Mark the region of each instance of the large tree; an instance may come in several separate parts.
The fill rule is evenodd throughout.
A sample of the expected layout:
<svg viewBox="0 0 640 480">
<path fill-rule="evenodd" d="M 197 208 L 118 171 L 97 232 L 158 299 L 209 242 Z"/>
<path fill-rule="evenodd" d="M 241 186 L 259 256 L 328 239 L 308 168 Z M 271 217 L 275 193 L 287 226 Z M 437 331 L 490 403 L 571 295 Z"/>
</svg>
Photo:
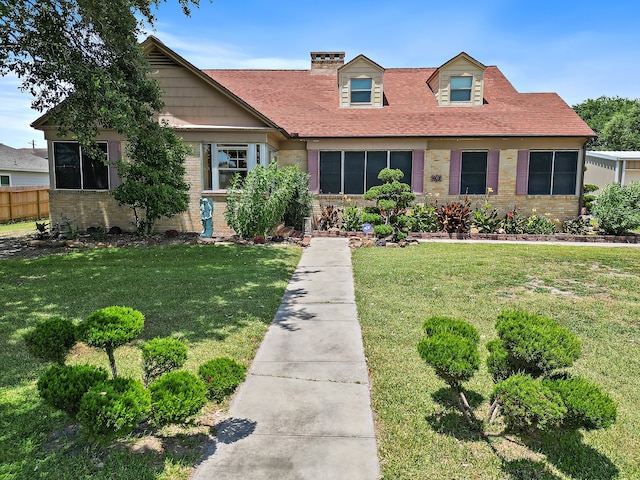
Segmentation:
<svg viewBox="0 0 640 480">
<path fill-rule="evenodd" d="M 0 3 L 0 74 L 16 73 L 22 82 L 21 88 L 34 96 L 32 107 L 39 111 L 48 111 L 51 122 L 58 126 L 60 135 L 70 135 L 95 154 L 99 154 L 95 141 L 100 129 L 111 129 L 127 138 L 131 145 L 149 145 L 155 140 L 168 158 L 184 164 L 186 151 L 174 132 L 165 126 L 158 128 L 155 115 L 163 107 L 162 93 L 157 83 L 148 77 L 148 64 L 138 41 L 145 28 L 154 24 L 153 9 L 164 0 L 4 0 Z M 150 152 L 148 148 L 136 148 L 127 152 L 133 163 L 148 161 L 144 156 Z M 199 0 L 178 0 L 187 16 L 191 5 L 198 5 Z M 176 203 L 176 207 L 183 210 L 165 209 L 163 215 L 170 216 L 186 209 L 185 201 Z M 183 181 L 176 193 L 185 197 L 185 185 Z M 123 173 L 125 183 L 132 180 L 124 169 Z M 141 205 L 136 197 L 129 205 Z"/>
<path fill-rule="evenodd" d="M 637 117 L 640 110 L 640 100 L 617 97 L 602 96 L 596 99 L 588 99 L 581 103 L 573 106 L 574 111 L 594 130 L 598 137 L 589 141 L 587 148 L 595 150 L 640 150 L 640 122 Z"/>
</svg>

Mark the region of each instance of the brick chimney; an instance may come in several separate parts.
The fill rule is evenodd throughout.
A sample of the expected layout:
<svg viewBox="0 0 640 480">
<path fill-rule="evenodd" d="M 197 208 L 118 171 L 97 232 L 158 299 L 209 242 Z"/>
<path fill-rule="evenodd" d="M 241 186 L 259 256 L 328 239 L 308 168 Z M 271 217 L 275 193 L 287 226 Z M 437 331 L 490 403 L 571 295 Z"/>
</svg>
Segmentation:
<svg viewBox="0 0 640 480">
<path fill-rule="evenodd" d="M 311 70 L 336 70 L 344 64 L 344 60 L 345 52 L 311 52 Z"/>
</svg>

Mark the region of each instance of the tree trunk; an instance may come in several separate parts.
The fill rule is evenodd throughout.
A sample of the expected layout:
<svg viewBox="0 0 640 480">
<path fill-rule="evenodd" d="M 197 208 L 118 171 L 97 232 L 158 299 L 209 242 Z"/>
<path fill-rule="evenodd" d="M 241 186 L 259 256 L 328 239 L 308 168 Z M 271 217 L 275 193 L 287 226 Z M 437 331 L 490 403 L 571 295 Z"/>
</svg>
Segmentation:
<svg viewBox="0 0 640 480">
<path fill-rule="evenodd" d="M 113 379 L 117 378 L 116 364 L 113 349 L 106 349 L 112 373 Z"/>
</svg>

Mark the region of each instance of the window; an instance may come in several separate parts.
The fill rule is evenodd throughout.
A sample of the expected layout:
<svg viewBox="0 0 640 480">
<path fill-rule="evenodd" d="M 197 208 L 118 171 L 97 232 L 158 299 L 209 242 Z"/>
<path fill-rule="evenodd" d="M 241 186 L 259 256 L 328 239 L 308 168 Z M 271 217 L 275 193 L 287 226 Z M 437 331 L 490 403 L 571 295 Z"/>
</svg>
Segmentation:
<svg viewBox="0 0 640 480">
<path fill-rule="evenodd" d="M 533 195 L 575 195 L 577 179 L 578 151 L 532 151 L 529 155 L 528 188 L 527 193 Z"/>
<path fill-rule="evenodd" d="M 471 76 L 465 76 L 461 77 L 450 77 L 450 102 L 471 102 L 471 93 L 473 77 Z"/>
<path fill-rule="evenodd" d="M 363 194 L 371 187 L 383 183 L 376 177 L 383 168 L 401 169 L 404 173 L 404 177 L 400 180 L 404 183 L 411 184 L 413 151 L 320 151 L 319 168 L 320 194 Z"/>
<path fill-rule="evenodd" d="M 98 143 L 98 147 L 105 154 L 99 158 L 93 158 L 83 152 L 81 147 L 78 143 L 72 142 L 54 142 L 54 163 L 55 183 L 56 189 L 107 190 L 109 187 L 109 171 L 107 163 L 107 143 Z"/>
<path fill-rule="evenodd" d="M 460 194 L 485 194 L 487 185 L 487 151 L 482 152 L 462 152 L 461 157 Z"/>
<path fill-rule="evenodd" d="M 228 188 L 234 175 L 239 174 L 242 178 L 246 177 L 247 173 L 257 165 L 266 165 L 276 159 L 277 152 L 265 144 L 204 144 L 202 150 L 204 181 L 204 190 L 224 190 Z"/>
<path fill-rule="evenodd" d="M 10 186 L 10 176 L 8 175 L 0 175 L 0 187 L 6 187 Z"/>
<path fill-rule="evenodd" d="M 371 103 L 372 82 L 372 78 L 353 78 L 350 80 L 351 94 L 351 103 Z"/>
</svg>

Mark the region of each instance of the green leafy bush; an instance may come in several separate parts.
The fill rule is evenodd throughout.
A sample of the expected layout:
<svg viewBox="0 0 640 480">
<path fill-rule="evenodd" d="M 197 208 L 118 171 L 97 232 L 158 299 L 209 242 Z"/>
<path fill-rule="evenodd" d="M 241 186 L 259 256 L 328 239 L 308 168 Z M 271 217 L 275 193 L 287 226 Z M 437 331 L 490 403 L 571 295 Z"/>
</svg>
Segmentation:
<svg viewBox="0 0 640 480">
<path fill-rule="evenodd" d="M 144 317 L 142 313 L 129 307 L 113 306 L 97 310 L 90 314 L 88 318 L 80 324 L 78 328 L 81 339 L 91 346 L 104 349 L 108 355 L 112 372 L 114 379 L 117 375 L 114 353 L 115 348 L 125 344 L 136 338 L 142 331 L 144 327 Z"/>
<path fill-rule="evenodd" d="M 30 354 L 37 358 L 62 365 L 65 363 L 66 357 L 70 349 L 76 344 L 77 338 L 77 333 L 75 325 L 68 319 L 57 318 L 59 319 L 48 319 L 37 324 L 35 328 L 27 332 L 24 336 L 25 343 Z"/>
<path fill-rule="evenodd" d="M 534 379 L 527 375 L 519 374 L 512 376 L 494 386 L 494 396 L 498 398 L 500 402 L 502 414 L 508 427 L 512 430 L 518 432 L 529 432 L 537 430 L 546 431 L 558 428 L 562 423 L 567 412 L 560 395 L 552 390 L 540 380 Z"/>
<path fill-rule="evenodd" d="M 198 372 L 200 377 L 204 382 L 208 390 L 209 394 L 214 400 L 219 401 L 233 392 L 238 385 L 243 382 L 246 376 L 246 367 L 243 365 L 229 358 L 223 357 L 219 357 L 208 361 L 200 366 Z"/>
<path fill-rule="evenodd" d="M 473 211 L 472 218 L 472 225 L 477 228 L 479 233 L 493 233 L 497 232 L 501 225 L 502 221 L 499 217 L 499 213 L 498 209 L 492 207 L 487 201 L 481 207 L 479 206 Z"/>
<path fill-rule="evenodd" d="M 514 373 L 509 362 L 509 355 L 505 348 L 501 339 L 495 339 L 487 343 L 487 349 L 489 353 L 486 361 L 489 373 L 490 373 L 495 384 L 504 380 Z"/>
<path fill-rule="evenodd" d="M 574 235 L 584 235 L 589 232 L 590 227 L 590 223 L 589 219 L 579 216 L 574 218 L 568 219 L 563 222 L 563 232 Z"/>
<path fill-rule="evenodd" d="M 90 388 L 97 384 L 107 380 L 108 374 L 104 369 L 86 365 L 65 366 L 53 365 L 42 374 L 37 383 L 38 392 L 43 401 L 49 405 L 64 412 L 73 417 L 77 414 L 80 407 L 80 403 L 83 396 Z"/>
<path fill-rule="evenodd" d="M 133 430 L 141 420 L 147 417 L 150 411 L 151 397 L 149 392 L 140 381 L 122 377 L 106 380 L 90 388 L 81 399 L 79 411 L 77 417 L 91 440 L 108 440 L 125 435 Z"/>
<path fill-rule="evenodd" d="M 373 225 L 378 225 L 382 224 L 384 220 L 382 216 L 378 213 L 372 213 L 364 212 L 362 215 L 362 222 L 365 223 L 369 223 Z"/>
<path fill-rule="evenodd" d="M 354 205 L 350 205 L 350 206 L 342 208 L 342 229 L 348 231 L 360 231 L 362 227 L 363 222 L 362 213 L 361 209 Z"/>
<path fill-rule="evenodd" d="M 409 230 L 413 232 L 435 232 L 439 231 L 437 214 L 435 205 L 416 205 L 407 212 Z"/>
<path fill-rule="evenodd" d="M 142 353 L 144 380 L 146 386 L 165 373 L 179 368 L 183 366 L 187 358 L 187 348 L 184 343 L 176 339 L 170 338 L 155 338 L 144 343 L 140 346 Z"/>
<path fill-rule="evenodd" d="M 593 216 L 597 218 L 599 227 L 605 234 L 616 235 L 621 235 L 631 230 L 637 229 L 640 225 L 640 182 L 633 182 L 625 187 L 615 183 L 607 185 L 598 196 L 592 209 Z"/>
<path fill-rule="evenodd" d="M 598 386 L 585 379 L 577 377 L 545 380 L 545 384 L 552 390 L 559 394 L 568 410 L 563 422 L 565 428 L 581 428 L 592 430 L 606 428 L 615 423 L 617 416 L 617 407 L 615 402 Z"/>
<path fill-rule="evenodd" d="M 508 361 L 513 372 L 522 371 L 535 377 L 549 373 L 556 369 L 568 367 L 580 356 L 581 350 L 580 343 L 573 333 L 553 320 L 545 317 L 520 311 L 502 312 L 498 317 L 496 324 L 496 330 L 508 355 Z"/>
<path fill-rule="evenodd" d="M 549 214 L 542 215 L 538 215 L 534 212 L 533 214 L 525 218 L 523 227 L 526 234 L 544 235 L 551 234 L 555 232 L 556 226 L 554 222 L 549 218 Z"/>
<path fill-rule="evenodd" d="M 384 225 L 375 225 L 374 228 L 374 235 L 378 238 L 383 238 L 391 236 L 394 232 L 394 228 L 390 225 L 386 225 L 382 224 Z"/>
<path fill-rule="evenodd" d="M 197 414 L 207 402 L 206 394 L 207 390 L 203 382 L 194 375 L 183 371 L 172 371 L 163 375 L 149 387 L 151 398 L 151 420 L 157 426 L 184 423 L 191 417 Z"/>
<path fill-rule="evenodd" d="M 525 233 L 525 226 L 526 218 L 521 215 L 515 207 L 514 209 L 508 212 L 503 220 L 502 220 L 500 228 L 507 234 L 521 234 Z"/>
</svg>

